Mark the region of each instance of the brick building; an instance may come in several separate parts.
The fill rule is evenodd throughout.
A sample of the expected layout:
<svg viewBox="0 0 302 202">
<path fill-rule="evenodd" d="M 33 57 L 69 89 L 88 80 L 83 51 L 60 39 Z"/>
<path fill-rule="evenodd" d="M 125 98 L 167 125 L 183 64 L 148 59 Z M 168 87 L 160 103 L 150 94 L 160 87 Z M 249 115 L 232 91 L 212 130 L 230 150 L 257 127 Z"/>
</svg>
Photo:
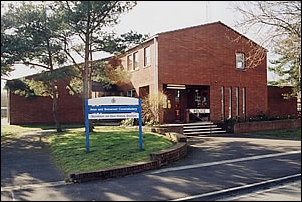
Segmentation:
<svg viewBox="0 0 302 202">
<path fill-rule="evenodd" d="M 157 96 L 162 91 L 166 96 L 167 106 L 163 111 L 159 121 L 163 123 L 190 122 L 196 120 L 209 120 L 215 122 L 219 122 L 231 118 L 236 118 L 244 120 L 255 115 L 261 111 L 268 111 L 268 106 L 267 97 L 268 93 L 267 84 L 267 65 L 266 50 L 221 22 L 211 23 L 157 34 L 142 44 L 129 50 L 121 57 L 123 66 L 131 72 L 132 76 L 131 81 L 133 89 L 128 89 L 136 92 L 139 97 L 143 97 L 146 94 Z M 250 57 L 255 47 L 265 53 L 255 68 L 249 68 L 247 57 Z"/>
<path fill-rule="evenodd" d="M 283 116 L 286 111 L 278 112 L 278 101 L 270 96 L 280 91 L 267 87 L 267 65 L 266 50 L 221 22 L 215 22 L 207 24 L 159 33 L 137 46 L 130 48 L 124 54 L 119 56 L 123 66 L 131 73 L 131 79 L 127 85 L 119 86 L 116 90 L 116 95 L 130 96 L 143 98 L 148 95 L 158 98 L 160 94 L 164 94 L 163 105 L 158 121 L 162 123 L 181 123 L 208 120 L 215 122 L 222 122 L 228 119 L 233 118 L 244 120 L 254 117 L 261 112 L 272 111 L 276 116 L 280 112 Z M 11 95 L 9 108 L 11 124 L 37 123 L 42 121 L 52 123 L 51 102 L 50 98 L 40 98 L 45 100 L 30 104 L 25 104 L 26 100 L 16 95 Z M 59 95 L 58 105 L 59 121 L 63 123 L 74 123 L 83 122 L 83 102 L 79 98 L 67 94 L 66 86 L 62 86 Z M 256 67 L 250 68 L 249 59 L 254 53 L 255 48 L 265 53 L 258 62 Z M 292 108 L 293 102 L 281 102 L 283 109 Z M 47 104 L 47 114 L 45 108 Z M 273 104 L 269 104 L 272 100 Z"/>
</svg>

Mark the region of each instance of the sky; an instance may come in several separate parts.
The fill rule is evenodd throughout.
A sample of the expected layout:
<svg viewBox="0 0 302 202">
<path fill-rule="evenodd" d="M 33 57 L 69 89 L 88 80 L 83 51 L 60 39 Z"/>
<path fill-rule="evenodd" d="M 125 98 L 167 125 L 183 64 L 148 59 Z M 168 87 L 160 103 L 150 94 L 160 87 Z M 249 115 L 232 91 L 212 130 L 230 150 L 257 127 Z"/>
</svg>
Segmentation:
<svg viewBox="0 0 302 202">
<path fill-rule="evenodd" d="M 240 16 L 233 11 L 235 10 L 231 8 L 230 1 L 137 1 L 137 5 L 127 13 L 123 14 L 120 19 L 120 22 L 113 30 L 118 33 L 125 33 L 131 30 L 136 31 L 137 33 L 154 35 L 158 33 L 168 31 L 214 22 L 220 21 L 230 27 L 243 34 L 247 37 L 257 42 L 257 37 L 252 33 L 245 33 L 241 30 L 237 30 L 233 27 Z M 19 64 L 7 79 L 13 79 L 37 73 L 39 71 L 20 65 Z M 4 84 L 4 80 L 1 79 L 1 88 Z"/>
</svg>

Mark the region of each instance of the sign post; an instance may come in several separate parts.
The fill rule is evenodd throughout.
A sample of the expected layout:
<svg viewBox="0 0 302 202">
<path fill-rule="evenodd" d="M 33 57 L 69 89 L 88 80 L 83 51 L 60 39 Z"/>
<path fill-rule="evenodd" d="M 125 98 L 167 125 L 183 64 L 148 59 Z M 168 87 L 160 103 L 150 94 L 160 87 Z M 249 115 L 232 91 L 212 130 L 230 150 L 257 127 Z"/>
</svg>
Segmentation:
<svg viewBox="0 0 302 202">
<path fill-rule="evenodd" d="M 86 142 L 86 153 L 89 153 L 90 152 L 89 133 L 89 125 L 88 110 L 88 99 L 86 99 L 85 102 L 85 126 Z"/>
<path fill-rule="evenodd" d="M 107 96 L 103 97 L 88 99 L 85 100 L 85 120 L 86 142 L 86 153 L 90 152 L 89 143 L 89 119 L 117 119 L 134 118 L 138 118 L 139 124 L 139 146 L 140 152 L 142 149 L 142 112 L 141 99 L 137 98 L 128 97 L 114 96 Z"/>
</svg>

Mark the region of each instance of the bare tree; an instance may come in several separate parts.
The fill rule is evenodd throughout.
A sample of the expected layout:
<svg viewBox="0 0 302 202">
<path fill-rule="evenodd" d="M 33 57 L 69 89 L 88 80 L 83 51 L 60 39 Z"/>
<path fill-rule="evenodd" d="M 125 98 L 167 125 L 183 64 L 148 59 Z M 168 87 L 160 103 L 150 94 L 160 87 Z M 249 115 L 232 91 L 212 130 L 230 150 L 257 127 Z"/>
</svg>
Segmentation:
<svg viewBox="0 0 302 202">
<path fill-rule="evenodd" d="M 231 6 L 234 10 L 242 14 L 242 19 L 238 18 L 235 27 L 240 29 L 247 33 L 253 31 L 253 34 L 258 36 L 259 44 L 269 50 L 276 55 L 277 59 L 272 60 L 270 61 L 273 66 L 269 67 L 270 70 L 277 74 L 281 78 L 279 80 L 271 83 L 282 85 L 293 85 L 294 89 L 293 96 L 300 96 L 301 82 L 301 6 L 301 1 L 231 1 Z M 252 58 L 254 64 L 258 62 L 265 53 L 263 50 L 263 52 L 255 51 L 259 54 Z"/>
</svg>

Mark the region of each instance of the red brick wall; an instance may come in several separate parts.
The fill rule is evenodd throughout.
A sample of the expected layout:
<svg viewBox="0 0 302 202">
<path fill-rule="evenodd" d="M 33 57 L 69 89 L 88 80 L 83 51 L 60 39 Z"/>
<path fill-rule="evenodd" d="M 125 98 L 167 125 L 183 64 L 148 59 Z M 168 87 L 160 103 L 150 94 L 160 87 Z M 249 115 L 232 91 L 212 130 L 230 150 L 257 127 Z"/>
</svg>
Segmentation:
<svg viewBox="0 0 302 202">
<path fill-rule="evenodd" d="M 301 128 L 301 120 L 299 119 L 291 119 L 287 120 L 283 120 L 265 121 L 252 122 L 236 123 L 234 125 L 234 129 L 233 133 L 235 134 L 244 133 L 254 132 L 263 131 L 280 130 L 291 129 L 296 129 Z"/>
<path fill-rule="evenodd" d="M 240 35 L 227 27 L 219 23 L 207 24 L 209 25 L 200 26 L 169 32 L 159 34 L 158 41 L 158 71 L 160 85 L 166 83 L 173 83 L 189 85 L 206 85 L 210 86 L 210 103 L 211 115 L 210 119 L 213 121 L 221 121 L 221 96 L 220 89 L 223 85 L 225 89 L 225 108 L 227 111 L 228 103 L 228 87 L 232 87 L 232 96 L 233 100 L 232 105 L 232 117 L 235 117 L 235 87 L 239 87 L 239 100 L 240 112 L 239 116 L 243 117 L 242 110 L 242 88 L 246 88 L 246 113 L 247 117 L 252 116 L 260 111 L 266 111 L 268 106 L 267 101 L 267 70 L 266 57 L 263 58 L 261 62 L 257 67 L 244 70 L 237 70 L 235 66 L 236 62 L 235 57 L 235 52 L 241 52 L 245 53 L 247 58 L 250 48 L 247 38 L 243 37 L 235 43 L 234 39 Z"/>
<path fill-rule="evenodd" d="M 297 98 L 293 97 L 288 98 L 290 99 L 285 99 L 283 95 L 281 94 L 290 94 L 292 90 L 292 88 L 290 87 L 286 87 L 268 86 L 268 111 L 269 115 L 274 117 L 278 116 L 281 117 L 292 116 L 296 116 L 297 112 Z"/>
<path fill-rule="evenodd" d="M 17 94 L 10 93 L 9 104 L 9 120 L 10 124 L 16 125 L 27 124 L 54 124 L 54 121 L 52 109 L 52 99 L 49 97 L 37 97 L 32 99 L 28 99 L 23 96 L 15 95 Z M 84 119 L 83 102 L 79 97 L 70 95 L 63 82 L 59 82 L 58 85 L 59 98 L 58 99 L 58 119 L 60 123 L 84 123 Z"/>
</svg>

